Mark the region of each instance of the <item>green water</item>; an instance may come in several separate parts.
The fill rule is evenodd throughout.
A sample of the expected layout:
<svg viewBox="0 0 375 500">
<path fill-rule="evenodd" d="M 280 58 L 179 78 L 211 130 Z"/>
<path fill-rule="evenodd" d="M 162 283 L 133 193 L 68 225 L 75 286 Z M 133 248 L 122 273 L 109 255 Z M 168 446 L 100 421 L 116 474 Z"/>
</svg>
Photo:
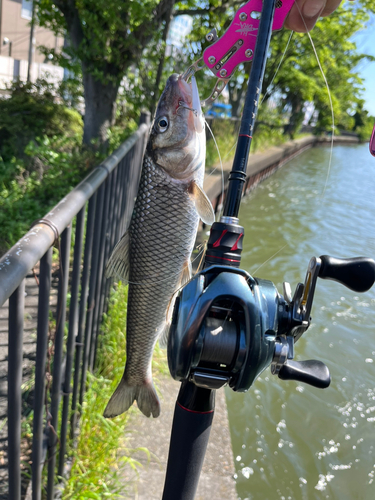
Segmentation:
<svg viewBox="0 0 375 500">
<path fill-rule="evenodd" d="M 236 472 L 237 493 L 240 500 L 307 499 L 373 500 L 375 496 L 375 288 L 364 294 L 357 294 L 334 282 L 319 280 L 312 312 L 313 324 L 296 345 L 296 359 L 318 359 L 328 364 L 333 381 L 328 389 L 320 390 L 294 382 L 283 382 L 266 370 L 245 395 L 226 390 Z M 241 205 L 240 222 L 245 228 L 245 244 L 241 266 L 253 275 L 273 281 L 281 292 L 283 280 L 291 282 L 293 292 L 298 281 L 303 281 L 310 257 L 325 254 L 341 257 L 364 256 L 375 257 L 375 159 L 369 155 L 367 145 L 335 147 L 330 175 L 323 199 L 329 155 L 329 148 L 311 149 L 290 162 L 262 184 Z"/>
</svg>

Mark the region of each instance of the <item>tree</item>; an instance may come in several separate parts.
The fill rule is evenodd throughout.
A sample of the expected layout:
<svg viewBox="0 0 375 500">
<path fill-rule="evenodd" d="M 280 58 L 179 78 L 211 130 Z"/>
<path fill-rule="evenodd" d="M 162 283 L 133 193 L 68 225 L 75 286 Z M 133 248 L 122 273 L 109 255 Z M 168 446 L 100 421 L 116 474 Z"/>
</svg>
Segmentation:
<svg viewBox="0 0 375 500">
<path fill-rule="evenodd" d="M 269 89 L 264 102 L 271 98 L 278 101 L 280 112 L 289 117 L 288 132 L 292 137 L 304 118 L 304 102 L 313 101 L 318 114 L 318 126 L 326 129 L 331 127 L 331 109 L 323 78 L 308 36 L 304 34 L 295 34 L 287 49 L 281 66 L 275 76 L 281 57 L 287 45 L 291 32 L 287 30 L 282 30 L 273 34 L 270 47 L 270 54 L 267 64 L 263 87 L 263 94 Z M 362 0 L 354 4 L 346 3 L 331 16 L 320 21 L 311 33 L 320 58 L 322 67 L 330 86 L 336 121 L 344 128 L 352 128 L 352 115 L 355 111 L 362 88 L 362 82 L 356 70 L 358 62 L 367 57 L 370 61 L 373 57 L 358 53 L 355 43 L 350 41 L 350 37 L 359 30 L 364 28 L 368 19 L 368 12 L 375 11 L 374 2 Z M 204 50 L 204 35 L 214 26 L 218 28 L 219 36 L 225 31 L 238 7 L 238 1 L 210 2 L 201 3 L 202 8 L 196 11 L 192 10 L 191 14 L 196 13 L 194 30 L 191 39 L 197 45 L 199 54 Z M 228 84 L 229 98 L 234 116 L 239 116 L 247 87 L 250 64 L 240 66 Z M 212 78 L 200 80 L 203 88 L 209 81 L 212 89 Z M 226 8 L 225 12 L 221 11 L 222 5 Z M 212 9 L 214 3 L 217 7 Z"/>
<path fill-rule="evenodd" d="M 218 28 L 219 36 L 226 30 L 236 11 L 243 2 L 239 0 L 114 0 L 36 0 L 38 24 L 49 27 L 56 33 L 67 35 L 67 43 L 62 54 L 53 54 L 56 62 L 82 74 L 85 102 L 84 143 L 89 144 L 96 138 L 98 146 L 105 145 L 108 137 L 108 129 L 114 122 L 116 102 L 120 84 L 125 81 L 123 96 L 129 109 L 132 103 L 143 104 L 150 108 L 158 95 L 169 72 L 184 70 L 190 62 L 201 55 L 206 44 L 205 35 L 213 27 Z M 354 45 L 348 46 L 347 38 L 365 24 L 365 13 L 375 9 L 372 0 L 361 0 L 348 9 L 326 19 L 312 31 L 317 47 L 323 50 L 322 63 L 327 69 L 332 89 L 339 80 L 345 79 L 346 83 L 333 93 L 337 112 L 344 117 L 344 107 L 339 103 L 349 99 L 354 104 L 354 96 L 359 93 L 361 83 L 353 72 L 355 62 Z M 272 91 L 282 93 L 284 102 L 294 118 L 301 112 L 301 103 L 313 99 L 319 112 L 319 119 L 323 126 L 330 112 L 321 76 L 317 65 L 308 49 L 308 38 L 297 34 L 287 53 L 281 69 L 272 86 Z M 165 43 L 170 17 L 181 14 L 194 15 L 194 28 L 188 43 L 178 58 L 165 59 Z M 239 70 L 228 85 L 230 98 L 235 115 L 240 112 L 246 86 L 248 66 Z M 289 34 L 284 30 L 273 35 L 271 46 L 271 57 L 268 63 L 264 89 L 270 83 Z M 202 96 L 206 97 L 213 87 L 214 77 L 206 78 L 204 72 L 198 72 L 197 77 Z M 337 68 L 331 67 L 334 60 Z M 350 15 L 354 19 L 350 25 Z"/>
<path fill-rule="evenodd" d="M 326 78 L 329 84 L 336 123 L 342 128 L 350 129 L 352 125 L 352 116 L 358 104 L 362 88 L 362 82 L 356 70 L 358 63 L 365 58 L 372 60 L 372 56 L 357 53 L 356 44 L 350 40 L 353 34 L 363 28 L 369 17 L 364 10 L 357 7 L 356 9 L 341 8 L 329 17 L 317 23 L 312 33 L 313 40 Z M 317 126 L 328 130 L 331 126 L 331 107 L 323 77 L 309 39 L 306 35 L 294 34 L 294 38 L 287 49 L 283 63 L 272 84 L 272 92 L 282 97 L 281 104 L 289 108 L 289 118 L 288 133 L 293 136 L 304 116 L 303 107 L 306 101 L 313 102 L 319 114 Z M 280 32 L 274 35 L 272 47 L 273 54 L 267 69 L 264 89 L 271 85 L 280 56 L 286 47 L 288 32 Z"/>
<path fill-rule="evenodd" d="M 50 28 L 57 34 L 67 34 L 67 45 L 62 54 L 54 54 L 55 59 L 63 66 L 81 70 L 84 89 L 85 107 L 85 116 L 83 142 L 89 146 L 95 138 L 99 145 L 106 145 L 108 137 L 108 128 L 114 123 L 116 100 L 120 84 L 130 67 L 140 60 L 146 47 L 155 46 L 163 26 L 169 19 L 176 0 L 95 0 L 35 0 L 37 7 L 37 16 L 39 24 Z"/>
</svg>

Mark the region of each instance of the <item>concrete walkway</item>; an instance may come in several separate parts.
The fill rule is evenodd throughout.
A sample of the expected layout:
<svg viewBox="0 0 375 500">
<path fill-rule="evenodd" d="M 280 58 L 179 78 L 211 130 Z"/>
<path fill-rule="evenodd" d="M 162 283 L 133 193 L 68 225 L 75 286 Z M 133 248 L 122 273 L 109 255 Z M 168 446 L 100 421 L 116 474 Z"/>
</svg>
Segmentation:
<svg viewBox="0 0 375 500">
<path fill-rule="evenodd" d="M 130 500 L 160 500 L 162 496 L 169 447 L 170 435 L 175 404 L 180 385 L 170 377 L 163 376 L 155 381 L 161 393 L 161 415 L 156 419 L 149 419 L 145 417 L 136 409 L 132 411 L 128 428 L 129 433 L 124 444 L 128 449 L 135 449 L 141 447 L 147 448 L 150 453 L 150 459 L 144 451 L 133 452 L 132 456 L 142 464 L 137 473 L 128 470 L 123 476 L 124 496 Z M 195 500 L 238 500 L 235 488 L 233 459 L 224 389 L 220 389 L 216 394 L 216 406 L 212 430 Z"/>
</svg>

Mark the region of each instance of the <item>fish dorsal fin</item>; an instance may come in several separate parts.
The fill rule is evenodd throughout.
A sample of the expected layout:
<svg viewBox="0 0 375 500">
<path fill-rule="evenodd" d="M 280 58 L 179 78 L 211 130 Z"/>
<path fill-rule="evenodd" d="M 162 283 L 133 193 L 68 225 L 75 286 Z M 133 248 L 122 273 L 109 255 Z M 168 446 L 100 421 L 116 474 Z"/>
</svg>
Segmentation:
<svg viewBox="0 0 375 500">
<path fill-rule="evenodd" d="M 129 231 L 127 231 L 122 237 L 116 245 L 110 257 L 106 267 L 106 277 L 108 278 L 113 277 L 119 279 L 124 283 L 127 283 L 129 279 L 129 254 L 130 240 Z"/>
<path fill-rule="evenodd" d="M 206 194 L 200 186 L 194 181 L 192 181 L 189 187 L 189 191 L 193 198 L 194 199 L 195 207 L 200 217 L 204 223 L 208 225 L 212 225 L 215 219 L 214 211 L 211 203 Z"/>
</svg>

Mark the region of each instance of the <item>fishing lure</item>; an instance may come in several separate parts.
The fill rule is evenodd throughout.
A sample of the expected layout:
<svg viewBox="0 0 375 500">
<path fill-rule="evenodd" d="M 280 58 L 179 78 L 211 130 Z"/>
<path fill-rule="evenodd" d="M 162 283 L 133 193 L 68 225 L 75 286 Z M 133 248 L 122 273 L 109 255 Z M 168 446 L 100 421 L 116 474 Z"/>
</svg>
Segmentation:
<svg viewBox="0 0 375 500">
<path fill-rule="evenodd" d="M 210 105 L 221 94 L 234 72 L 237 66 L 242 63 L 250 62 L 253 58 L 259 27 L 259 20 L 262 9 L 262 0 L 250 0 L 237 11 L 229 27 L 223 35 L 219 38 L 215 29 L 211 30 L 206 36 L 206 41 L 213 43 L 205 49 L 203 56 L 192 64 L 185 72 L 183 77 L 186 81 L 198 71 L 207 67 L 218 78 L 212 92 L 208 98 L 201 102 L 202 106 Z M 272 31 L 277 31 L 281 29 L 288 14 L 295 1 L 296 0 L 277 0 L 274 18 L 272 26 Z"/>
</svg>

